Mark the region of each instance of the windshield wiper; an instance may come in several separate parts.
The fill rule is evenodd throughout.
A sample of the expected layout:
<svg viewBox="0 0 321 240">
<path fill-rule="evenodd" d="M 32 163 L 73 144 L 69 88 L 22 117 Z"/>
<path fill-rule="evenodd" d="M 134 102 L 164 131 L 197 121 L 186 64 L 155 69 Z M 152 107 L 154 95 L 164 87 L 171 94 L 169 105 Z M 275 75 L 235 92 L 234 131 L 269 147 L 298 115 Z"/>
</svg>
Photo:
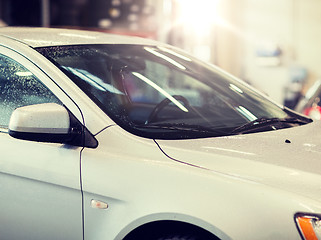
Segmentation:
<svg viewBox="0 0 321 240">
<path fill-rule="evenodd" d="M 192 132 L 202 133 L 211 134 L 215 134 L 215 136 L 220 136 L 225 135 L 223 136 L 229 135 L 227 131 L 222 131 L 208 127 L 206 127 L 199 125 L 193 125 L 182 123 L 161 123 L 159 124 L 153 124 L 143 125 L 137 126 L 137 128 L 154 129 L 160 129 L 178 131 L 182 131 L 187 132 L 185 131 Z"/>
<path fill-rule="evenodd" d="M 289 124 L 296 124 L 301 125 L 309 123 L 311 121 L 308 119 L 302 119 L 294 117 L 286 118 L 270 118 L 262 117 L 249 122 L 244 124 L 232 130 L 231 134 L 239 133 L 237 134 L 243 133 L 248 131 L 253 130 L 267 126 L 271 126 L 274 130 L 273 125 L 280 124 L 287 124 L 289 128 Z"/>
</svg>

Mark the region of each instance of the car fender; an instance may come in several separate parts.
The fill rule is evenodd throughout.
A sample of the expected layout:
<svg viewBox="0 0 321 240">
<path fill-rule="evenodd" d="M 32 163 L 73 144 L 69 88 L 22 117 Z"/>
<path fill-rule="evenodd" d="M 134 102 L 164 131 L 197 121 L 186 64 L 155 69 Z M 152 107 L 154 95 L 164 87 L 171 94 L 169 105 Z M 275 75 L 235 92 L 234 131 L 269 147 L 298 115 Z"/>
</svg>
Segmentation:
<svg viewBox="0 0 321 240">
<path fill-rule="evenodd" d="M 263 239 L 287 238 L 300 239 L 294 220 L 294 213 L 299 212 L 321 212 L 321 205 L 317 202 L 299 195 L 225 173 L 221 173 L 173 161 L 163 154 L 153 140 L 140 138 L 125 133 L 117 127 L 111 127 L 96 136 L 100 143 L 97 149 L 84 149 L 82 157 L 82 172 L 85 212 L 85 237 L 91 239 L 120 239 L 136 227 L 149 222 L 164 220 L 175 220 L 190 223 L 205 229 L 223 239 L 249 239 L 248 231 L 252 232 L 252 239 L 257 239 L 258 234 Z M 91 199 L 100 200 L 109 206 L 106 210 L 95 209 L 90 206 Z M 271 226 L 267 230 L 266 226 Z"/>
</svg>

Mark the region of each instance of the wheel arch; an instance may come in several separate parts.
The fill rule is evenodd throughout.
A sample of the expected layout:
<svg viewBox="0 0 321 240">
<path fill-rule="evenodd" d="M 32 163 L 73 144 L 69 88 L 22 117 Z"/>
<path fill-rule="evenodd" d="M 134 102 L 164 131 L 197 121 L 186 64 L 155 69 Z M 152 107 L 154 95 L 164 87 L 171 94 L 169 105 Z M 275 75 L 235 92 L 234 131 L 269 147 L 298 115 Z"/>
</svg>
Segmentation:
<svg viewBox="0 0 321 240">
<path fill-rule="evenodd" d="M 167 213 L 167 218 L 163 218 L 152 216 L 145 217 L 138 220 L 125 227 L 116 238 L 117 239 L 129 240 L 144 239 L 152 239 L 151 237 L 158 236 L 162 234 L 194 234 L 203 237 L 200 239 L 213 240 L 231 240 L 231 238 L 219 229 L 204 221 L 199 219 L 188 216 L 172 215 L 169 218 Z"/>
</svg>

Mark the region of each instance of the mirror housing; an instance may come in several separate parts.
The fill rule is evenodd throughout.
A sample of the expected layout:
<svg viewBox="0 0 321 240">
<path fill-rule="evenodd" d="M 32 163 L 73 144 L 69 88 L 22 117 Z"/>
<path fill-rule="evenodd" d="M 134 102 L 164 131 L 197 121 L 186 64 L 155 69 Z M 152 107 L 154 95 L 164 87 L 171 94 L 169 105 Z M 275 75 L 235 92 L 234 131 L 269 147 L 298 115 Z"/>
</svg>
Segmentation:
<svg viewBox="0 0 321 240">
<path fill-rule="evenodd" d="M 92 147 L 96 147 L 98 144 L 96 140 L 83 125 L 79 123 L 77 119 L 64 107 L 55 103 L 46 103 L 42 104 L 38 104 L 21 107 L 14 110 L 11 116 L 9 124 L 9 135 L 15 138 L 19 139 L 42 142 L 47 142 L 68 144 L 76 146 Z"/>
</svg>

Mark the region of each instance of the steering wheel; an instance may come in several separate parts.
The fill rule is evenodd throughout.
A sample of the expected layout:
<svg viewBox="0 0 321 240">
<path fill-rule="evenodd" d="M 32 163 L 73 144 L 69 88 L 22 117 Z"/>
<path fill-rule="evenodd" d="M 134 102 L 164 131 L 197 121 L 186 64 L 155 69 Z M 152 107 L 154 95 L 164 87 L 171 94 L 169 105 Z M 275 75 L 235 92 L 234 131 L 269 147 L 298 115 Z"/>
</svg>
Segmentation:
<svg viewBox="0 0 321 240">
<path fill-rule="evenodd" d="M 164 99 L 156 105 L 150 114 L 148 118 L 145 123 L 146 124 L 153 122 L 154 122 L 159 112 L 173 101 L 169 100 L 171 99 L 166 98 Z M 172 97 L 179 101 L 183 102 L 184 106 L 188 108 L 190 105 L 187 99 L 184 97 L 180 95 L 173 95 Z"/>
</svg>

